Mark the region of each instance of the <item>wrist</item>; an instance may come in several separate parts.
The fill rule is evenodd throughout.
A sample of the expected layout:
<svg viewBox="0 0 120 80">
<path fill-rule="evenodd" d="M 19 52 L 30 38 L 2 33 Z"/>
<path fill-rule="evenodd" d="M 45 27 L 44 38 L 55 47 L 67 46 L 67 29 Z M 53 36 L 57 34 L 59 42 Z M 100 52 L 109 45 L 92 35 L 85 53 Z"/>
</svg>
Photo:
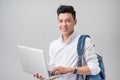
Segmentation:
<svg viewBox="0 0 120 80">
<path fill-rule="evenodd" d="M 77 67 L 73 67 L 75 68 L 66 68 L 68 69 L 67 72 L 70 73 L 76 74 L 78 70 Z"/>
<path fill-rule="evenodd" d="M 74 68 L 66 68 L 68 69 L 68 73 L 73 73 L 74 72 Z"/>
<path fill-rule="evenodd" d="M 77 67 L 74 67 L 73 74 L 76 74 L 78 70 Z"/>
</svg>

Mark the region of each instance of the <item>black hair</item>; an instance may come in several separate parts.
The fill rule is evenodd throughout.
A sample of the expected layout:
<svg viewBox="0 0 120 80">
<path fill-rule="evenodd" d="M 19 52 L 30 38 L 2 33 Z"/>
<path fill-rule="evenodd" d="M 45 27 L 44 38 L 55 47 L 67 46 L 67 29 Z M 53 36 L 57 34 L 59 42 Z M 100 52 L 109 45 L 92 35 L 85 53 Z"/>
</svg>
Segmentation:
<svg viewBox="0 0 120 80">
<path fill-rule="evenodd" d="M 71 13 L 74 19 L 76 19 L 76 12 L 73 7 L 74 6 L 66 5 L 61 5 L 57 10 L 57 15 L 59 16 L 60 13 Z"/>
</svg>

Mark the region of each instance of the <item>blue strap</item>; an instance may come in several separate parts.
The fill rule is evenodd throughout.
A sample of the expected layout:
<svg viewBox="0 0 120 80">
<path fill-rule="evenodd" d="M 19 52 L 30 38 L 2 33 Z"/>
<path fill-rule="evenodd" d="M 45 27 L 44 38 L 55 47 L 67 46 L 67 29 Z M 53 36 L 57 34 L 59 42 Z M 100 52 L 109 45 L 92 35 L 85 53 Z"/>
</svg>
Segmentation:
<svg viewBox="0 0 120 80">
<path fill-rule="evenodd" d="M 90 36 L 88 35 L 81 35 L 78 41 L 77 47 L 78 59 L 78 67 L 81 66 L 82 66 L 82 55 L 84 51 L 84 48 L 85 40 L 88 36 L 90 39 Z M 79 80 L 80 75 L 82 79 L 83 80 L 84 80 L 83 75 L 81 75 L 77 74 L 76 80 Z"/>
</svg>

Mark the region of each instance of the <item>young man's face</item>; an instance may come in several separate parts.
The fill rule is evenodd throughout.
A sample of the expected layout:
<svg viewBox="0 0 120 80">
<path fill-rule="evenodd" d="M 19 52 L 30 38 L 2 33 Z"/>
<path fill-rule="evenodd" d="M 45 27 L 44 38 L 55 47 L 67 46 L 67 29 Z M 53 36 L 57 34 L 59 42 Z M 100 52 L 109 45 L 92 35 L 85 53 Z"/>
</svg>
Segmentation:
<svg viewBox="0 0 120 80">
<path fill-rule="evenodd" d="M 76 19 L 74 19 L 71 13 L 60 13 L 58 17 L 58 22 L 59 28 L 63 36 L 64 35 L 68 35 L 69 36 L 74 30 L 74 26 L 76 23 L 77 22 Z"/>
</svg>

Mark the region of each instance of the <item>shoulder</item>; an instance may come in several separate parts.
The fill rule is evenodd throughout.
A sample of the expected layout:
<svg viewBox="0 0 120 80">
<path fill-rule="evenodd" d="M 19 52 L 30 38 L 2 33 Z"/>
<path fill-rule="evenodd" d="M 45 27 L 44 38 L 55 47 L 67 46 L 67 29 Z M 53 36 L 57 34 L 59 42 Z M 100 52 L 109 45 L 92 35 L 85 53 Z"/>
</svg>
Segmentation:
<svg viewBox="0 0 120 80">
<path fill-rule="evenodd" d="M 54 40 L 51 42 L 50 41 L 49 48 L 54 48 L 60 41 L 59 37 L 58 39 Z"/>
<path fill-rule="evenodd" d="M 92 40 L 92 37 L 90 35 L 86 34 L 79 34 L 78 37 L 79 38 L 82 36 L 89 36 L 87 37 L 86 38 L 85 40 L 88 41 L 88 42 Z"/>
<path fill-rule="evenodd" d="M 61 40 L 58 39 L 51 41 L 50 45 L 54 45 L 60 41 Z"/>
<path fill-rule="evenodd" d="M 89 37 L 87 37 L 85 41 L 85 44 L 88 45 L 93 45 L 93 41 L 91 36 Z"/>
<path fill-rule="evenodd" d="M 88 35 L 90 37 L 86 37 L 85 41 L 85 45 L 93 45 L 93 41 L 90 35 L 86 34 L 80 34 L 78 35 L 78 39 L 83 35 Z"/>
</svg>

